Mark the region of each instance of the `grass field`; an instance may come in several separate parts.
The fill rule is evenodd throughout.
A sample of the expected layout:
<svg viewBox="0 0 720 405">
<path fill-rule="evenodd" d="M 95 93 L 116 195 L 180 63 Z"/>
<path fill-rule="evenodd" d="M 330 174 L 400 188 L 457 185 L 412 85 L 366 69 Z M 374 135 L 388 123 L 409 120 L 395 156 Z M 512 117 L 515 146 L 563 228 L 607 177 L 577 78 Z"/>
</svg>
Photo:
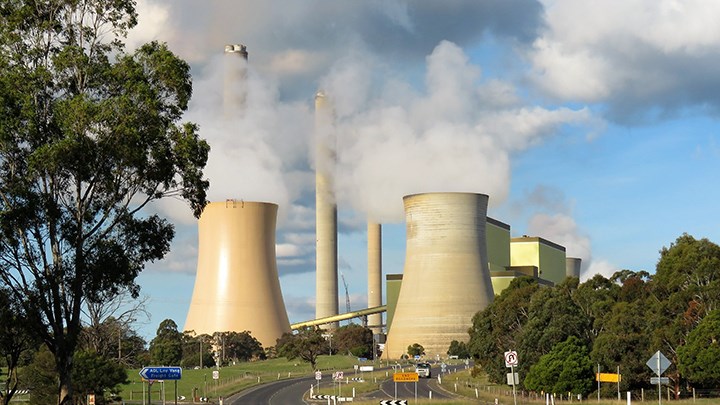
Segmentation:
<svg viewBox="0 0 720 405">
<path fill-rule="evenodd" d="M 249 387 L 260 383 L 282 379 L 313 375 L 313 371 L 308 363 L 299 360 L 289 361 L 283 358 L 262 361 L 241 363 L 221 368 L 218 372 L 218 379 L 213 379 L 214 368 L 194 369 L 184 369 L 181 379 L 177 381 L 177 395 L 191 399 L 194 392 L 196 397 L 207 397 L 213 399 L 221 396 L 225 397 Z M 142 401 L 143 396 L 147 396 L 148 382 L 143 382 L 139 374 L 140 369 L 128 371 L 130 383 L 124 386 L 120 394 L 123 400 L 135 402 Z M 336 356 L 319 356 L 317 365 L 325 376 L 337 370 L 344 370 L 351 374 L 357 361 L 356 357 Z M 175 398 L 175 381 L 155 382 L 150 386 L 152 400 L 156 401 L 164 398 L 169 401 Z"/>
<path fill-rule="evenodd" d="M 221 368 L 217 380 L 213 379 L 213 369 L 183 370 L 182 379 L 177 382 L 177 395 L 186 397 L 185 403 L 192 403 L 193 391 L 199 397 L 208 397 L 211 403 L 218 403 L 218 397 L 227 397 L 246 388 L 268 381 L 314 375 L 309 364 L 301 361 L 291 361 L 282 358 L 264 361 L 244 363 Z M 422 399 L 409 399 L 408 404 L 423 404 L 448 405 L 473 404 L 492 405 L 496 403 L 503 405 L 514 405 L 512 389 L 505 385 L 490 384 L 485 378 L 473 378 L 468 371 L 461 367 L 457 373 L 444 375 L 441 382 L 437 388 L 457 396 L 457 399 L 446 401 Z M 379 400 L 367 401 L 360 400 L 363 393 L 375 391 L 383 380 L 391 377 L 391 371 L 379 370 L 370 373 L 364 373 L 365 382 L 349 381 L 341 387 L 343 396 L 350 396 L 354 389 L 357 397 L 354 403 L 360 405 L 378 404 Z M 332 371 L 343 370 L 349 379 L 357 375 L 354 366 L 358 363 L 356 357 L 336 356 L 321 356 L 318 360 L 318 367 L 323 373 L 323 382 L 327 382 Z M 129 371 L 131 381 L 121 392 L 122 399 L 127 403 L 143 403 L 143 392 L 147 396 L 148 383 L 140 381 L 139 370 Z M 579 401 L 576 396 L 556 396 L 554 404 L 626 405 L 625 393 L 621 393 L 623 399 L 619 401 L 615 398 L 602 398 L 599 402 L 597 397 L 584 398 Z M 720 398 L 705 398 L 677 400 L 670 400 L 664 395 L 661 403 L 679 405 L 701 405 L 720 404 Z M 517 391 L 517 405 L 545 405 L 545 399 L 538 395 L 530 396 Z M 658 404 L 657 394 L 649 392 L 644 395 L 644 401 L 641 401 L 641 393 L 633 392 L 632 404 Z M 175 381 L 165 381 L 164 386 L 164 398 L 168 404 L 174 403 L 175 393 Z M 162 384 L 156 381 L 151 387 L 152 404 L 161 404 L 163 399 Z M 334 389 L 326 383 L 320 386 L 320 394 L 335 394 Z M 387 364 L 374 363 L 376 370 Z M 363 365 L 374 365 L 371 361 Z M 406 371 L 412 368 L 408 364 Z"/>
</svg>

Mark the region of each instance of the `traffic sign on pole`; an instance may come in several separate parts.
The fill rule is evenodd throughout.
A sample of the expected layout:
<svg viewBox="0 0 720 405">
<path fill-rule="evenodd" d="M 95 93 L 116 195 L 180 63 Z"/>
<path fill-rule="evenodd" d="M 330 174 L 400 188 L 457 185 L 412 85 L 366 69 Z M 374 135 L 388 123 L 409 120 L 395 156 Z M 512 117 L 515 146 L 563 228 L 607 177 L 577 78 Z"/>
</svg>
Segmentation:
<svg viewBox="0 0 720 405">
<path fill-rule="evenodd" d="M 181 379 L 182 375 L 182 367 L 144 367 L 139 373 L 141 377 L 147 380 L 177 380 Z"/>
<path fill-rule="evenodd" d="M 658 351 L 648 360 L 649 361 L 645 364 L 657 374 L 657 376 L 661 376 L 667 369 L 670 366 L 671 362 L 664 356 L 662 352 Z"/>
<path fill-rule="evenodd" d="M 658 385 L 661 384 L 665 385 L 669 385 L 670 383 L 669 377 L 651 377 L 650 379 L 650 383 L 654 385 Z"/>
<path fill-rule="evenodd" d="M 508 351 L 504 353 L 504 356 L 506 367 L 513 367 L 518 365 L 518 356 L 516 351 Z"/>
<path fill-rule="evenodd" d="M 417 382 L 419 381 L 419 377 L 418 373 L 414 372 L 398 372 L 393 374 L 393 381 L 396 382 Z"/>
</svg>

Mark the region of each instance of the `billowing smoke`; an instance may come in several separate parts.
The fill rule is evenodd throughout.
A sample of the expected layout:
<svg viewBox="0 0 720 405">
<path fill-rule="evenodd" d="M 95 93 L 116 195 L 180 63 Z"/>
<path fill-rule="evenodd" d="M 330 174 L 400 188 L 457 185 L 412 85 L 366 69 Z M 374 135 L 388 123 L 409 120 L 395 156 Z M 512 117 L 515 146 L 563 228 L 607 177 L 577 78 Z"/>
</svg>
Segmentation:
<svg viewBox="0 0 720 405">
<path fill-rule="evenodd" d="M 593 258 L 590 237 L 582 231 L 574 218 L 571 204 L 565 198 L 561 191 L 548 187 L 537 187 L 526 198 L 526 208 L 535 211 L 529 219 L 526 234 L 534 236 L 539 236 L 566 247 L 566 257 L 574 257 L 582 259 L 581 276 L 582 281 L 591 278 L 597 273 L 609 278 L 618 269 L 610 263 L 601 259 Z"/>
<path fill-rule="evenodd" d="M 415 193 L 459 191 L 487 193 L 495 205 L 503 203 L 509 191 L 511 155 L 543 141 L 563 125 L 588 123 L 592 117 L 587 110 L 549 109 L 526 105 L 510 83 L 482 80 L 480 67 L 471 63 L 464 51 L 452 43 L 443 40 L 427 58 L 424 86 L 414 85 L 366 54 L 352 53 L 332 66 L 321 82 L 335 112 L 337 141 L 336 193 L 340 204 L 378 222 L 401 222 L 403 217 L 402 196 Z M 314 230 L 313 211 L 299 208 L 313 204 L 308 197 L 313 191 L 313 112 L 309 102 L 287 102 L 280 100 L 277 84 L 250 66 L 246 79 L 246 98 L 242 113 L 227 115 L 222 109 L 223 75 L 223 57 L 219 47 L 218 55 L 195 82 L 196 94 L 187 119 L 200 124 L 202 135 L 213 148 L 205 171 L 212 184 L 208 194 L 211 201 L 234 199 L 275 202 L 280 205 L 280 227 L 284 232 L 278 239 L 281 268 L 284 273 L 312 270 L 312 246 L 293 245 L 291 239 L 314 242 L 313 238 L 301 236 Z M 193 223 L 186 207 L 178 205 L 186 222 Z"/>
<path fill-rule="evenodd" d="M 366 57 L 361 59 L 350 57 L 339 62 L 323 80 L 325 91 L 334 101 L 337 116 L 338 152 L 338 180 L 336 184 L 339 200 L 379 222 L 402 221 L 402 196 L 414 193 L 464 191 L 490 194 L 493 205 L 504 202 L 509 190 L 511 155 L 541 141 L 566 124 L 589 123 L 591 114 L 584 110 L 557 109 L 553 110 L 526 105 L 516 94 L 512 84 L 494 81 L 483 83 L 480 67 L 471 63 L 461 48 L 450 42 L 442 41 L 427 58 L 424 86 L 420 89 L 392 74 L 379 85 L 373 82 L 373 66 Z M 380 89 L 376 95 L 367 89 Z"/>
</svg>

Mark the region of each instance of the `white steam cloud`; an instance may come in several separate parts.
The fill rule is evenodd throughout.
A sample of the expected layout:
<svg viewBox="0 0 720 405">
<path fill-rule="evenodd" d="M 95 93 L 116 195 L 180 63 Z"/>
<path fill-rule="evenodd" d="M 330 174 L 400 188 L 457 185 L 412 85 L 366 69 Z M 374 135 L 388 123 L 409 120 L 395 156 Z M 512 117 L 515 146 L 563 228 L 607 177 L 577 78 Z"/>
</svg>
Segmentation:
<svg viewBox="0 0 720 405">
<path fill-rule="evenodd" d="M 605 260 L 593 258 L 590 237 L 581 230 L 573 216 L 571 204 L 565 200 L 562 192 L 553 188 L 545 187 L 538 187 L 528 195 L 527 201 L 531 203 L 532 209 L 541 211 L 533 214 L 528 221 L 527 234 L 535 236 L 539 236 L 566 247 L 566 257 L 573 257 L 582 259 L 581 276 L 581 282 L 586 280 L 597 274 L 609 277 L 619 269 Z"/>
</svg>

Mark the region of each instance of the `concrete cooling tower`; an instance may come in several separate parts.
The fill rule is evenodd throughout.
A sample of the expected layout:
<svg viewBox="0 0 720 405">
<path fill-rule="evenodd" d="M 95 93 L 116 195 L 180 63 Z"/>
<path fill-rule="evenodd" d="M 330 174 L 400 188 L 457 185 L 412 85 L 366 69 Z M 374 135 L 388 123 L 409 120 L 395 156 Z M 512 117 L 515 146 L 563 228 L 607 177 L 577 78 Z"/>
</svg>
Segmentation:
<svg viewBox="0 0 720 405">
<path fill-rule="evenodd" d="M 198 334 L 210 334 L 227 331 L 249 331 L 265 348 L 274 346 L 283 333 L 291 331 L 281 291 L 276 263 L 275 240 L 277 205 L 270 203 L 229 200 L 225 202 L 213 202 L 206 206 L 199 220 L 199 245 L 197 271 L 193 294 L 184 330 L 193 330 Z"/>
<path fill-rule="evenodd" d="M 490 277 L 486 244 L 486 220 L 488 195 L 469 193 L 428 193 L 407 196 L 403 198 L 406 217 L 406 256 L 402 282 L 395 311 L 383 354 L 389 359 L 397 359 L 407 352 L 408 346 L 417 343 L 423 346 L 428 357 L 444 356 L 452 340 L 468 341 L 467 329 L 471 326 L 473 316 L 492 302 L 494 296 Z"/>
</svg>

